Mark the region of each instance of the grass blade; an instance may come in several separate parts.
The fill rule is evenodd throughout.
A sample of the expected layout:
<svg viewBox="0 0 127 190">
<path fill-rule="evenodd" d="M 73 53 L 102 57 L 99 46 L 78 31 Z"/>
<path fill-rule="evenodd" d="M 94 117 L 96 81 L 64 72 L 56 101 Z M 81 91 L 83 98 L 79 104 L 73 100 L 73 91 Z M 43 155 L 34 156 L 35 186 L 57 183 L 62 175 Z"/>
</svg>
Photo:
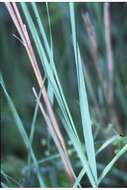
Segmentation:
<svg viewBox="0 0 127 190">
<path fill-rule="evenodd" d="M 94 177 L 95 182 L 97 183 L 97 171 L 95 155 L 94 144 L 93 138 L 92 131 L 91 121 L 89 111 L 87 98 L 86 91 L 82 66 L 80 53 L 79 51 L 79 47 L 77 50 L 76 33 L 75 19 L 74 8 L 74 4 L 72 3 L 69 4 L 70 12 L 71 25 L 72 33 L 73 45 L 74 49 L 75 59 L 77 75 L 78 85 L 79 97 L 80 109 L 82 121 L 83 130 L 84 134 L 86 150 L 89 163 L 92 173 Z"/>
<path fill-rule="evenodd" d="M 126 152 L 127 152 L 127 144 L 125 145 L 124 145 L 122 149 L 117 153 L 111 161 L 104 169 L 98 180 L 98 186 L 100 184 L 103 179 L 110 171 L 118 159 Z"/>
<path fill-rule="evenodd" d="M 97 151 L 96 154 L 96 156 L 108 146 L 114 142 L 115 141 L 119 139 L 120 138 L 122 138 L 118 135 L 116 135 L 106 141 Z"/>
<path fill-rule="evenodd" d="M 74 182 L 73 188 L 76 188 L 80 182 L 82 178 L 85 174 L 86 173 L 86 169 L 84 168 L 82 168 L 77 178 L 76 179 L 75 184 Z"/>
<path fill-rule="evenodd" d="M 31 126 L 30 137 L 30 142 L 32 145 L 34 133 L 35 129 L 35 125 L 37 117 L 37 115 L 39 106 L 36 102 L 36 104 L 35 108 L 32 122 Z M 42 88 L 39 90 L 42 91 L 43 85 L 44 87 L 45 79 L 47 78 L 44 78 Z"/>
<path fill-rule="evenodd" d="M 5 86 L 1 73 L 0 76 L 0 82 L 3 89 L 8 103 L 10 107 L 10 109 L 12 113 L 12 114 L 17 126 L 17 128 L 21 136 L 28 151 L 30 153 L 35 166 L 38 170 L 37 175 L 41 188 L 42 187 L 46 186 L 44 185 L 44 181 L 43 181 L 38 168 L 38 164 L 32 148 L 28 137 L 23 125 L 21 120 L 18 114 L 12 101 L 11 98 L 8 93 Z"/>
<path fill-rule="evenodd" d="M 5 183 L 1 182 L 2 189 L 3 188 L 9 188 Z"/>
</svg>

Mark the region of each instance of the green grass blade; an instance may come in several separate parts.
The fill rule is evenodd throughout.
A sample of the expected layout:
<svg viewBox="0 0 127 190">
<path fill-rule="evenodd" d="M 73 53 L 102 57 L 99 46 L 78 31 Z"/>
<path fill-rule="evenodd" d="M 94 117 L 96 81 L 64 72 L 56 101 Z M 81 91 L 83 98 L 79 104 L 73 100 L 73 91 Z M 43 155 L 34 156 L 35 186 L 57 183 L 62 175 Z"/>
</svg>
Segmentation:
<svg viewBox="0 0 127 190">
<path fill-rule="evenodd" d="M 11 182 L 18 186 L 20 186 L 20 185 L 17 181 L 17 180 L 7 174 L 1 169 L 1 173 L 7 182 L 10 184 Z"/>
<path fill-rule="evenodd" d="M 68 124 L 66 124 L 66 122 L 62 116 L 61 119 L 61 120 L 63 124 L 65 127 L 65 129 L 69 137 L 72 142 L 75 149 L 79 158 L 80 158 L 82 166 L 86 169 L 86 173 L 89 179 L 89 182 L 90 180 L 92 186 L 95 187 L 98 185 L 96 184 L 90 169 L 89 166 L 89 165 L 84 152 L 81 144 L 79 139 L 76 138 L 74 133 L 71 127 L 70 129 L 68 126 Z"/>
<path fill-rule="evenodd" d="M 30 134 L 30 138 L 29 136 L 31 146 L 32 146 L 34 134 L 35 132 L 35 126 L 38 112 L 39 106 L 37 103 L 36 104 L 33 116 L 31 127 Z M 29 153 L 28 158 L 28 164 L 30 164 L 31 155 Z M 40 93 L 44 85 L 45 81 L 46 78 L 44 76 L 43 85 L 42 83 L 42 88 L 40 89 Z"/>
<path fill-rule="evenodd" d="M 34 112 L 32 121 L 30 133 L 30 137 L 29 137 L 31 145 L 32 145 L 35 131 L 35 126 L 37 118 L 38 111 L 39 107 L 37 103 L 36 103 Z"/>
<path fill-rule="evenodd" d="M 34 112 L 31 126 L 30 135 L 30 141 L 31 145 L 32 145 L 34 133 L 35 131 L 35 125 L 37 117 L 37 115 L 39 106 L 36 102 L 36 104 Z M 44 85 L 46 78 L 47 77 L 44 77 L 43 84 L 42 83 L 42 88 L 39 90 L 41 91 Z"/>
<path fill-rule="evenodd" d="M 90 116 L 89 110 L 87 97 L 85 84 L 84 79 L 83 71 L 82 66 L 80 53 L 78 48 L 78 52 L 79 68 L 79 94 L 80 108 L 82 120 L 82 124 L 83 128 L 85 141 L 86 149 L 87 154 L 89 162 L 92 172 L 94 175 L 96 182 L 97 180 L 97 174 L 96 159 L 94 146 L 94 142 L 93 137 L 94 139 L 92 132 L 92 128 Z"/>
<path fill-rule="evenodd" d="M 119 135 L 116 135 L 106 141 L 103 145 L 102 143 L 102 146 L 97 150 L 96 155 L 96 156 L 101 152 L 108 146 L 111 144 L 115 141 L 121 138 Z"/>
<path fill-rule="evenodd" d="M 3 188 L 9 188 L 5 183 L 1 182 L 2 189 Z"/>
<path fill-rule="evenodd" d="M 76 67 L 78 84 L 79 97 L 80 109 L 82 121 L 83 130 L 85 142 L 86 150 L 89 163 L 90 167 L 96 183 L 97 183 L 97 171 L 94 146 L 94 142 L 93 139 L 91 122 L 88 105 L 88 102 L 86 93 L 86 89 L 84 79 L 83 71 L 82 67 L 81 58 L 79 50 L 79 47 L 77 50 L 76 33 L 75 19 L 74 8 L 74 4 L 72 3 L 69 4 L 70 11 L 71 27 L 72 31 L 72 35 L 74 50 Z"/>
<path fill-rule="evenodd" d="M 73 186 L 73 188 L 76 188 L 80 182 L 82 178 L 85 174 L 86 173 L 86 169 L 84 168 L 82 168 Z"/>
<path fill-rule="evenodd" d="M 50 53 L 50 49 L 47 38 L 44 28 L 41 22 L 41 19 L 38 12 L 37 7 L 35 2 L 32 2 L 32 6 L 35 16 L 36 16 L 38 25 L 40 29 L 41 34 L 43 37 L 46 50 L 49 55 Z"/>
<path fill-rule="evenodd" d="M 21 120 L 18 114 L 12 101 L 11 98 L 8 93 L 5 86 L 1 73 L 0 75 L 0 82 L 3 89 L 8 103 L 14 119 L 16 123 L 17 128 L 21 136 L 28 151 L 30 153 L 34 163 L 35 167 L 38 169 L 38 167 L 37 161 L 32 148 L 28 137 L 23 125 Z M 40 174 L 39 170 L 38 170 L 37 175 L 39 182 L 41 187 L 44 187 L 45 186 Z"/>
<path fill-rule="evenodd" d="M 119 158 L 126 152 L 127 152 L 127 144 L 124 146 L 123 147 L 114 157 L 109 164 L 105 167 L 98 180 L 98 186 L 100 184 L 103 179 L 110 171 Z"/>
<path fill-rule="evenodd" d="M 49 30 L 50 38 L 50 47 L 52 56 L 50 58 L 50 64 L 52 64 L 53 52 L 53 42 L 52 37 L 51 22 L 50 18 L 49 9 L 48 2 L 46 2 L 46 7 L 48 19 Z M 49 80 L 48 83 L 47 93 L 52 105 L 53 105 L 54 99 L 54 94 L 53 90 L 52 85 Z"/>
</svg>

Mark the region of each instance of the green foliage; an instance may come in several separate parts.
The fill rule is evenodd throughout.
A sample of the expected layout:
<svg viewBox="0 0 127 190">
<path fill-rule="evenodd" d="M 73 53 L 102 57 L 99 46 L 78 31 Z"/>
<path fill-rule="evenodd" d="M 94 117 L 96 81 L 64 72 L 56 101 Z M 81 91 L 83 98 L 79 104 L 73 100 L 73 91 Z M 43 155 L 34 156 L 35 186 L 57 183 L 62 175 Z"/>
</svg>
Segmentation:
<svg viewBox="0 0 127 190">
<path fill-rule="evenodd" d="M 113 85 L 114 100 L 112 109 L 105 100 L 109 92 L 107 90 L 105 97 L 103 87 L 107 85 L 109 73 L 106 52 L 104 21 L 104 16 L 103 11 L 104 5 L 101 3 L 30 3 L 21 2 L 17 3 L 21 16 L 26 27 L 38 62 L 39 68 L 44 79 L 43 85 L 46 87 L 47 93 L 60 127 L 60 130 L 64 138 L 68 153 L 67 161 L 74 177 L 73 183 L 68 180 L 58 151 L 60 146 L 58 139 L 51 133 L 47 130 L 48 119 L 48 115 L 45 111 L 45 106 L 41 108 L 46 115 L 47 124 L 45 118 L 40 112 L 39 101 L 43 102 L 40 97 L 35 104 L 35 98 L 32 93 L 33 86 L 41 93 L 38 87 L 23 46 L 20 41 L 11 36 L 12 32 L 20 39 L 19 35 L 15 29 L 14 24 L 9 20 L 10 18 L 3 4 L 0 8 L 0 12 L 6 16 L 1 18 L 0 25 L 1 42 L 0 46 L 2 69 L 2 73 L 0 76 L 0 82 L 2 89 L 2 147 L 8 146 L 9 151 L 2 151 L 2 187 L 31 186 L 50 187 L 88 187 L 99 187 L 97 186 L 115 187 L 117 184 L 123 188 L 126 184 L 125 178 L 118 174 L 125 174 L 126 172 L 121 166 L 118 160 L 122 157 L 124 167 L 127 167 L 127 158 L 126 154 L 127 150 L 127 108 L 126 104 L 127 100 L 127 91 L 126 84 L 127 80 L 126 69 L 127 58 L 125 53 L 127 49 L 126 44 L 126 32 L 127 28 L 126 19 L 127 13 L 125 3 L 110 5 L 110 16 L 113 58 L 114 62 Z M 96 35 L 97 52 L 92 51 L 93 44 L 91 42 L 86 25 L 82 17 L 87 11 L 91 20 L 92 28 Z M 102 84 L 99 80 L 97 69 L 98 67 L 102 77 Z M 116 127 L 122 131 L 123 137 L 116 131 Z M 119 121 L 117 127 L 114 121 L 115 117 Z M 5 136 L 5 130 L 10 132 Z M 24 184 L 20 182 L 25 179 Z M 55 146 L 54 139 L 58 146 Z M 44 139 L 46 143 L 41 143 Z M 47 151 L 50 155 L 46 156 Z M 66 142 L 71 142 L 71 145 Z M 21 141 L 17 138 L 20 137 Z"/>
</svg>

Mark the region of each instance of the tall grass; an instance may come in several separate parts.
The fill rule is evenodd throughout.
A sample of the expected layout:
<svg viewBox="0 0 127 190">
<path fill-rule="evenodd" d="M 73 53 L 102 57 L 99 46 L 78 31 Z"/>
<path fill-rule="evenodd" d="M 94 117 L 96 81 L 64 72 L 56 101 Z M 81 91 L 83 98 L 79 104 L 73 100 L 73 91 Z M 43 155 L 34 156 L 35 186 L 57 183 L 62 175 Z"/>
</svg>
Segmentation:
<svg viewBox="0 0 127 190">
<path fill-rule="evenodd" d="M 82 125 L 80 127 L 83 132 L 84 139 L 83 142 L 83 146 L 75 123 L 65 97 L 56 66 L 54 56 L 54 50 L 50 14 L 48 6 L 48 3 L 46 4 L 48 19 L 49 32 L 50 40 L 48 40 L 47 35 L 42 18 L 39 14 L 37 3 L 33 2 L 28 4 L 24 2 L 19 3 L 21 9 L 20 11 L 15 3 L 5 3 L 11 17 L 19 34 L 30 61 L 34 73 L 37 80 L 40 91 L 39 95 L 33 86 L 33 90 L 36 102 L 35 110 L 31 127 L 30 138 L 28 136 L 23 125 L 10 96 L 7 91 L 1 74 L 0 82 L 9 105 L 18 129 L 29 154 L 29 158 L 31 158 L 34 165 L 38 170 L 37 175 L 40 187 L 44 187 L 47 185 L 39 171 L 39 163 L 36 158 L 32 148 L 32 143 L 34 135 L 36 118 L 39 108 L 58 151 L 64 167 L 65 172 L 69 178 L 73 187 L 81 186 L 80 180 L 86 175 L 92 187 L 98 187 L 107 174 L 109 173 L 116 162 L 127 150 L 127 143 L 114 155 L 112 159 L 103 169 L 101 174 L 98 173 L 98 163 L 97 159 L 102 152 L 104 150 L 110 145 L 121 138 L 118 134 L 110 138 L 98 148 L 95 147 L 95 141 L 88 99 L 88 94 L 86 86 L 88 85 L 93 99 L 97 106 L 97 102 L 92 90 L 91 85 L 86 78 L 89 79 L 85 74 L 86 71 L 83 65 L 87 65 L 83 62 L 77 37 L 77 32 L 75 16 L 75 3 L 68 3 L 68 8 L 70 23 L 71 42 L 73 47 L 76 75 L 79 107 L 80 111 Z M 56 101 L 60 111 L 59 116 L 67 135 L 67 138 L 72 142 L 73 148 L 78 158 L 78 162 L 80 163 L 81 169 L 78 176 L 72 163 L 72 159 L 69 155 L 66 145 L 66 140 L 63 135 L 53 109 L 54 100 Z M 105 38 L 108 39 L 106 46 L 107 48 L 107 57 L 111 52 L 110 41 L 110 30 Z M 41 63 L 40 68 L 38 65 L 32 45 L 35 47 L 37 53 L 38 59 Z M 109 75 L 111 85 L 109 91 L 113 91 L 112 80 L 112 70 Z M 109 68 L 113 63 L 112 61 L 112 54 L 108 59 Z M 44 70 L 45 78 L 43 81 L 41 71 Z M 48 80 L 48 91 L 45 86 L 45 80 Z M 107 14 L 107 8 L 105 8 L 105 14 Z M 40 100 L 42 95 L 44 102 Z M 32 44 L 30 36 L 32 37 L 33 43 Z M 95 50 L 94 57 L 97 52 Z M 95 64 L 97 64 L 97 60 L 95 60 Z M 23 18 L 21 13 L 23 13 L 24 17 Z M 101 80 L 101 85 L 102 83 L 102 77 Z M 25 21 L 23 19 L 25 16 Z M 33 19 L 34 16 L 36 20 Z"/>
</svg>

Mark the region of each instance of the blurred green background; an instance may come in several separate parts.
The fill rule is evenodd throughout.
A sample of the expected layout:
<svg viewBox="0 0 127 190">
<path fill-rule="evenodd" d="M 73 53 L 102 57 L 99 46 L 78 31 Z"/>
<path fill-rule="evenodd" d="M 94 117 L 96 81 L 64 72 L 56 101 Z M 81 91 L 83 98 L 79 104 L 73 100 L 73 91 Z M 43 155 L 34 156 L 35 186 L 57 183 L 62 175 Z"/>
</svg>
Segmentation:
<svg viewBox="0 0 127 190">
<path fill-rule="evenodd" d="M 32 91 L 32 86 L 37 86 L 36 80 L 25 50 L 21 43 L 12 34 L 18 35 L 17 31 L 8 13 L 4 3 L 0 3 L 0 59 L 1 71 L 8 91 L 22 120 L 27 132 L 29 134 L 35 106 L 35 100 Z M 78 108 L 78 97 L 76 75 L 73 50 L 71 38 L 70 19 L 68 3 L 49 3 L 49 9 L 51 20 L 53 40 L 54 57 L 58 73 L 68 104 L 77 127 L 78 132 L 82 139 L 80 114 Z M 110 3 L 110 13 L 112 45 L 114 64 L 114 95 L 115 109 L 120 125 L 121 131 L 125 137 L 127 134 L 127 3 Z M 34 174 L 29 172 L 24 172 L 27 166 L 27 153 L 25 149 L 20 136 L 17 130 L 13 119 L 5 98 L 3 91 L 1 89 L 1 157 L 2 167 L 4 171 L 18 181 L 20 186 L 37 186 Z M 82 14 L 87 12 L 89 14 L 91 21 L 96 33 L 98 48 L 98 63 L 105 80 L 107 76 L 107 64 L 104 29 L 103 7 L 103 3 L 75 3 L 76 18 L 77 36 L 83 60 L 86 67 L 86 71 L 90 79 L 94 93 L 94 95 L 99 103 L 99 87 L 95 70 L 92 59 L 90 48 L 90 43 L 86 29 L 82 18 Z M 33 147 L 38 159 L 45 158 L 48 154 L 52 155 L 57 153 L 56 147 L 51 145 L 52 141 L 41 115 L 39 111 L 37 119 Z M 50 187 L 51 186 L 69 186 L 69 183 L 63 171 L 52 161 L 41 165 L 42 172 L 50 178 L 46 177 Z M 127 179 L 127 156 L 124 158 L 115 165 L 116 167 L 114 171 L 104 181 L 102 186 L 109 187 L 123 187 L 127 186 L 127 181 L 120 175 L 121 169 L 126 179 Z M 111 130 L 107 131 L 107 123 L 110 123 L 105 104 L 101 103 L 99 107 L 102 114 L 106 118 L 106 122 L 104 121 L 95 142 L 98 148 L 98 142 L 106 139 L 111 136 L 112 132 Z M 45 3 L 38 3 L 39 11 L 47 32 L 47 36 L 49 39 L 49 33 L 48 22 Z M 92 120 L 97 122 L 96 114 L 89 90 L 88 91 L 88 97 Z M 105 151 L 98 160 L 100 169 L 104 166 L 100 164 L 109 161 L 112 156 L 107 155 Z M 76 168 L 75 171 L 79 172 L 78 163 L 75 163 Z M 54 109 L 57 116 L 57 105 L 54 105 Z M 84 184 L 88 185 L 84 178 L 83 183 Z M 11 186 L 17 186 L 13 181 Z M 44 139 L 48 142 L 45 146 Z M 58 120 L 62 127 L 58 116 Z M 49 173 L 53 173 L 50 177 Z M 43 73 L 40 63 L 40 68 Z M 115 149 L 119 148 L 117 145 Z"/>
</svg>

